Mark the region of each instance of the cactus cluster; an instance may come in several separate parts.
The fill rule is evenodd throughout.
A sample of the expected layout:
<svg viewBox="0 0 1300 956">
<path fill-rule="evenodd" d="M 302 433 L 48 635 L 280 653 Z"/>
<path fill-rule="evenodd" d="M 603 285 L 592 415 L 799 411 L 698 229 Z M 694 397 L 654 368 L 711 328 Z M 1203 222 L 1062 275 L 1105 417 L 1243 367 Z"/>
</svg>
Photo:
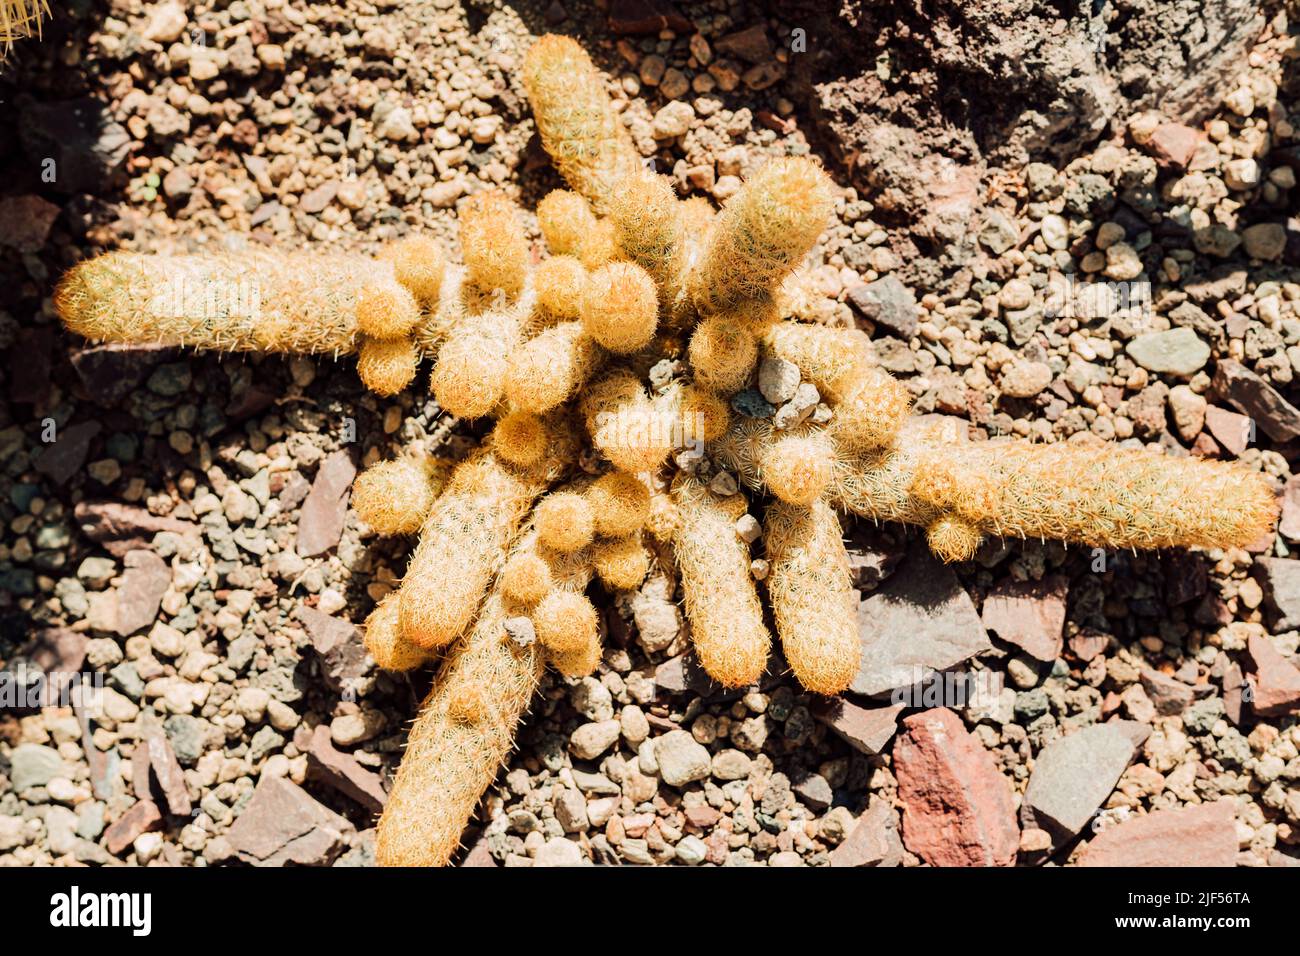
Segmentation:
<svg viewBox="0 0 1300 956">
<path fill-rule="evenodd" d="M 642 167 L 586 53 L 568 38 L 544 37 L 525 58 L 524 80 L 544 145 L 571 188 L 547 195 L 536 212 L 547 255 L 535 262 L 518 210 L 501 192 L 477 193 L 460 208 L 461 266 L 424 238 L 405 238 L 377 260 L 298 254 L 159 260 L 114 253 L 76 267 L 60 285 L 55 302 L 68 328 L 95 339 L 179 342 L 204 348 L 356 354 L 361 377 L 375 391 L 390 395 L 412 382 L 421 356 L 433 359 L 431 388 L 440 405 L 458 417 L 495 420 L 482 446 L 458 464 L 416 455 L 372 466 L 357 480 L 353 500 L 359 514 L 376 532 L 419 536 L 401 587 L 383 599 L 366 622 L 366 645 L 380 667 L 406 671 L 441 658 L 439 675 L 420 711 L 379 828 L 378 855 L 383 864 L 444 864 L 452 857 L 475 806 L 506 757 L 546 664 L 571 677 L 591 673 L 601 660 L 601 618 L 585 592 L 595 578 L 612 590 L 637 588 L 653 563 L 678 573 L 695 650 L 704 670 L 728 688 L 754 683 L 769 664 L 774 628 L 786 662 L 803 687 L 826 696 L 844 691 L 858 668 L 859 643 L 840 513 L 919 525 L 944 560 L 969 559 L 987 536 L 1052 538 L 1102 547 L 1230 546 L 1253 542 L 1275 521 L 1275 495 L 1264 477 L 1234 466 L 1113 447 L 964 441 L 909 413 L 908 390 L 878 369 L 866 334 L 792 319 L 784 286 L 814 245 L 833 211 L 833 186 L 818 164 L 806 158 L 776 158 L 756 171 L 718 213 L 701 200 L 679 200 L 670 180 Z M 765 358 L 789 363 L 812 396 L 799 414 L 763 414 L 735 396 L 750 391 Z M 260 281 L 259 299 L 188 312 L 165 294 L 177 274 L 201 289 L 253 274 Z"/>
</svg>

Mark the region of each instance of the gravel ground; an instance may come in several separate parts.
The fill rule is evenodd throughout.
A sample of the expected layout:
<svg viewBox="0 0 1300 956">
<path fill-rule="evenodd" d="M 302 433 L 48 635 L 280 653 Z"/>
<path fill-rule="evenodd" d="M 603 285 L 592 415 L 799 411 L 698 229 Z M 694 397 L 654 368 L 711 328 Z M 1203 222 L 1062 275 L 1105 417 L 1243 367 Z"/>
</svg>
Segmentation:
<svg viewBox="0 0 1300 956">
<path fill-rule="evenodd" d="M 604 70 L 638 148 L 688 194 L 724 201 L 766 156 L 816 152 L 817 130 L 787 88 L 792 25 L 722 1 L 679 5 L 694 27 L 638 36 L 586 4 L 241 0 L 215 7 L 164 0 L 64 10 L 44 43 L 20 47 L 0 88 L 0 126 L 20 135 L 0 145 L 0 347 L 7 350 L 0 407 L 0 658 L 9 674 L 76 672 L 103 676 L 102 709 L 0 707 L 0 865 L 371 865 L 374 821 L 428 679 L 377 672 L 355 628 L 402 575 L 408 543 L 378 539 L 349 511 L 346 490 L 357 470 L 415 441 L 462 453 L 478 436 L 446 421 L 421 383 L 391 402 L 364 392 L 347 362 L 87 347 L 59 330 L 49 296 L 59 272 L 99 248 L 180 251 L 267 244 L 370 250 L 413 229 L 453 242 L 457 200 L 487 186 L 505 186 L 529 206 L 559 182 L 537 144 L 516 68 L 531 37 L 551 30 L 578 35 Z M 800 317 L 871 330 L 881 364 L 906 380 L 919 412 L 946 415 L 973 435 L 1148 444 L 1173 454 L 1237 459 L 1274 477 L 1284 505 L 1278 534 L 1248 550 L 1154 554 L 1104 553 L 1040 542 L 994 542 L 955 570 L 937 565 L 901 527 L 848 526 L 867 663 L 843 701 L 810 698 L 774 662 L 769 679 L 743 693 L 721 692 L 692 664 L 673 580 L 657 573 L 635 595 L 603 599 L 608 651 L 597 675 L 573 683 L 551 675 L 468 839 L 464 865 L 666 864 L 701 865 L 1300 864 L 1300 559 L 1300 482 L 1290 477 L 1300 437 L 1300 239 L 1295 186 L 1300 154 L 1296 32 L 1276 17 L 1207 121 L 1192 128 L 1150 111 L 1129 116 L 1069 165 L 1034 164 L 986 173 L 962 266 L 929 288 L 901 281 L 906 264 L 868 195 L 848 186 L 794 293 Z M 928 685 L 895 704 L 890 694 L 912 667 L 954 670 L 979 693 Z"/>
</svg>

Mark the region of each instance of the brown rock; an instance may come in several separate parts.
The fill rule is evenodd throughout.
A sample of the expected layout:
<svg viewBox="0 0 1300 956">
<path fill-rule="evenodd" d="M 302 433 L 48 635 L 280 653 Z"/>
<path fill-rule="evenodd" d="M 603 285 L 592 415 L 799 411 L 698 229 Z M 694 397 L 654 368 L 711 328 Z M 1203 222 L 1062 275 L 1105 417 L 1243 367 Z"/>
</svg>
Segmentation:
<svg viewBox="0 0 1300 956">
<path fill-rule="evenodd" d="M 20 651 L 20 656 L 45 673 L 79 673 L 86 654 L 86 638 L 83 634 L 61 626 L 41 629 Z"/>
<path fill-rule="evenodd" d="M 459 865 L 463 868 L 487 867 L 494 868 L 498 865 L 489 850 L 486 840 L 480 839 L 475 842 Z"/>
<path fill-rule="evenodd" d="M 1171 810 L 1160 810 L 1122 823 L 1101 833 L 1089 843 L 1078 860 L 1080 867 L 1235 867 L 1238 844 L 1235 822 L 1236 810 L 1232 800 L 1222 800 L 1214 803 Z"/>
<path fill-rule="evenodd" d="M 706 804 L 685 809 L 684 814 L 688 824 L 706 831 L 712 829 L 721 817 L 721 812 L 717 809 Z"/>
<path fill-rule="evenodd" d="M 864 708 L 842 699 L 819 699 L 813 704 L 812 711 L 814 717 L 828 726 L 859 752 L 869 755 L 881 754 L 896 732 L 898 717 L 906 705 L 900 703 L 884 707 Z"/>
<path fill-rule="evenodd" d="M 158 808 L 151 800 L 143 799 L 133 804 L 126 812 L 107 828 L 104 835 L 106 847 L 110 853 L 117 855 L 130 846 L 138 836 L 150 830 L 157 829 L 161 823 L 162 817 Z"/>
<path fill-rule="evenodd" d="M 124 558 L 128 552 L 146 547 L 156 533 L 164 531 L 195 537 L 199 535 L 199 527 L 195 523 L 178 519 L 153 515 L 143 508 L 112 502 L 83 502 L 76 504 L 74 516 L 82 533 L 118 558 Z"/>
<path fill-rule="evenodd" d="M 1084 663 L 1088 663 L 1107 648 L 1109 636 L 1091 629 L 1084 628 L 1070 638 L 1069 643 L 1070 649 L 1078 659 Z"/>
<path fill-rule="evenodd" d="M 141 719 L 141 742 L 147 750 L 149 765 L 165 797 L 169 813 L 175 816 L 187 817 L 191 814 L 192 806 L 186 785 L 183 771 L 168 738 L 155 719 Z M 137 768 L 133 765 L 133 779 Z M 137 796 L 141 796 L 141 791 L 137 790 Z"/>
<path fill-rule="evenodd" d="M 859 605 L 857 619 L 862 651 L 861 663 L 850 689 L 855 693 L 870 696 L 914 685 L 932 671 L 944 671 L 992 647 L 971 599 L 950 568 L 934 558 L 920 538 L 909 549 L 905 560 L 880 588 L 865 597 Z"/>
<path fill-rule="evenodd" d="M 0 245 L 16 249 L 19 253 L 32 253 L 40 251 L 61 208 L 37 195 L 20 195 L 0 199 Z"/>
<path fill-rule="evenodd" d="M 382 811 L 387 797 L 378 775 L 362 767 L 351 754 L 338 751 L 333 747 L 329 726 L 322 724 L 315 727 L 307 753 L 308 769 L 312 778 L 318 779 L 352 799 L 369 811 L 377 813 Z"/>
<path fill-rule="evenodd" d="M 1149 668 L 1143 668 L 1140 676 L 1142 687 L 1160 715 L 1169 716 L 1181 714 L 1194 698 L 1195 690 L 1192 686 L 1174 678 Z"/>
<path fill-rule="evenodd" d="M 1229 720 L 1235 725 L 1240 726 L 1242 720 L 1246 681 L 1240 666 L 1235 661 L 1226 667 L 1223 677 L 1222 685 L 1225 713 Z"/>
<path fill-rule="evenodd" d="M 117 597 L 115 631 L 125 637 L 145 627 L 152 625 L 157 616 L 162 599 L 171 581 L 171 573 L 167 564 L 153 551 L 140 549 L 129 551 L 124 558 L 125 570 Z"/>
<path fill-rule="evenodd" d="M 332 180 L 325 182 L 302 195 L 299 202 L 298 207 L 301 211 L 311 214 L 317 214 L 323 211 L 334 199 L 338 191 L 339 183 Z"/>
<path fill-rule="evenodd" d="M 1283 536 L 1292 541 L 1300 541 L 1300 476 L 1293 476 L 1286 482 L 1281 504 L 1281 517 L 1278 529 Z"/>
<path fill-rule="evenodd" d="M 34 467 L 37 471 L 48 476 L 55 484 L 63 485 L 75 474 L 81 470 L 88 455 L 91 441 L 101 432 L 103 426 L 97 421 L 80 423 L 57 429 L 54 441 L 47 445 L 35 458 Z"/>
<path fill-rule="evenodd" d="M 1019 830 L 1013 805 L 1011 785 L 998 771 L 992 756 L 966 729 L 958 716 L 946 708 L 935 708 L 904 719 L 904 731 L 893 748 L 894 771 L 898 781 L 898 796 L 903 805 L 903 840 L 907 848 L 933 866 L 1008 866 L 1014 862 L 1019 844 Z"/>
<path fill-rule="evenodd" d="M 1239 362 L 1225 359 L 1219 361 L 1213 383 L 1214 391 L 1247 416 L 1255 421 L 1262 430 L 1276 441 L 1283 442 L 1300 435 L 1300 411 L 1260 376 Z M 1215 429 L 1211 406 L 1207 411 L 1207 426 L 1219 442 L 1227 444 Z M 1237 444 L 1243 448 L 1241 433 L 1242 427 L 1238 426 Z M 1247 439 L 1251 433 L 1246 431 Z"/>
<path fill-rule="evenodd" d="M 986 597 L 982 611 L 982 622 L 985 628 L 996 632 L 1001 639 L 1020 647 L 1032 657 L 1045 662 L 1055 661 L 1062 651 L 1068 580 L 1061 575 L 1052 575 L 1040 581 L 1006 581 L 995 587 Z"/>
<path fill-rule="evenodd" d="M 347 683 L 360 677 L 366 670 L 366 652 L 361 632 L 357 627 L 348 621 L 329 615 L 309 606 L 301 606 L 296 614 L 305 627 L 314 649 L 321 657 L 327 682 L 335 690 L 347 689 Z"/>
<path fill-rule="evenodd" d="M 1206 411 L 1206 428 L 1221 448 L 1234 456 L 1239 456 L 1250 443 L 1253 435 L 1253 426 L 1250 418 L 1215 405 L 1209 405 Z"/>
<path fill-rule="evenodd" d="M 608 25 L 611 32 L 621 35 L 640 35 L 657 34 L 665 29 L 683 35 L 695 31 L 692 22 L 680 13 L 674 5 L 666 0 L 612 0 L 609 6 Z"/>
<path fill-rule="evenodd" d="M 132 791 L 138 800 L 152 799 L 152 785 L 151 764 L 148 745 L 143 745 L 135 747 L 131 759 L 131 771 Z"/>
<path fill-rule="evenodd" d="M 176 350 L 170 346 L 152 345 L 107 344 L 76 350 L 69 358 L 91 400 L 102 405 L 114 405 L 136 389 L 156 364 L 174 354 Z"/>
<path fill-rule="evenodd" d="M 1202 132 L 1182 124 L 1174 123 L 1162 123 L 1156 129 L 1150 139 L 1145 145 L 1160 165 L 1185 169 L 1199 145 L 1205 138 Z"/>
<path fill-rule="evenodd" d="M 317 474 L 299 516 L 296 550 L 300 556 L 307 557 L 321 554 L 336 546 L 341 536 L 347 515 L 348 491 L 357 472 L 348 452 L 339 450 L 326 457 L 319 467 Z"/>
<path fill-rule="evenodd" d="M 773 60 L 772 49 L 763 25 L 756 24 L 747 28 L 727 35 L 714 42 L 714 50 L 721 56 L 731 56 L 752 64 L 768 63 Z"/>
<path fill-rule="evenodd" d="M 897 816 L 892 806 L 884 799 L 874 799 L 867 810 L 859 819 L 844 841 L 830 853 L 831 867 L 897 866 L 901 864 L 903 853 L 903 845 L 898 834 Z"/>
<path fill-rule="evenodd" d="M 230 846 L 242 860 L 257 866 L 308 865 L 328 865 L 346 848 L 346 838 L 356 830 L 351 823 L 314 800 L 306 791 L 283 777 L 262 777 L 250 801 L 226 834 Z"/>
<path fill-rule="evenodd" d="M 17 403 L 43 405 L 48 395 L 51 383 L 50 359 L 54 338 L 53 328 L 48 325 L 34 328 L 23 328 L 18 331 L 11 355 L 22 356 L 22 361 L 12 361 L 9 365 L 10 380 L 9 385 L 10 398 Z"/>
<path fill-rule="evenodd" d="M 1252 634 L 1248 641 L 1248 650 L 1255 669 L 1249 678 L 1252 695 L 1251 702 L 1255 713 L 1264 716 L 1280 716 L 1288 714 L 1300 708 L 1300 670 L 1287 661 L 1267 637 L 1259 634 Z"/>
</svg>

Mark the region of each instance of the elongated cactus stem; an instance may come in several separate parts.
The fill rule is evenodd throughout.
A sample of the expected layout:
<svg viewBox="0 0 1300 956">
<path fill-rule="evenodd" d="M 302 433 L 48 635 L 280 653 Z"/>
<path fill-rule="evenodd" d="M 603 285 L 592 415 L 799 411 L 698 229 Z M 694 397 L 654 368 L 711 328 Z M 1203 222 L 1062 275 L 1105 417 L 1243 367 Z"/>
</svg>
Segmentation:
<svg viewBox="0 0 1300 956">
<path fill-rule="evenodd" d="M 629 135 L 611 106 L 602 78 L 581 46 L 570 38 L 547 35 L 539 39 L 527 52 L 523 67 L 523 80 L 544 148 L 571 187 L 591 202 L 597 214 L 603 215 L 621 180 L 641 164 Z"/>
<path fill-rule="evenodd" d="M 782 648 L 795 676 L 807 690 L 831 697 L 847 690 L 857 671 L 861 652 L 856 623 L 857 596 L 850 578 L 849 563 L 838 519 L 828 504 L 818 500 L 807 508 L 782 502 L 770 504 L 765 514 L 764 535 L 770 567 L 766 583 Z"/>
<path fill-rule="evenodd" d="M 719 499 L 693 479 L 679 477 L 674 483 L 673 496 L 681 522 L 673 539 L 694 647 L 706 672 L 726 687 L 743 687 L 756 681 L 765 669 L 771 641 L 750 569 L 751 557 L 736 529 L 736 522 L 748 505 L 742 492 Z"/>
</svg>

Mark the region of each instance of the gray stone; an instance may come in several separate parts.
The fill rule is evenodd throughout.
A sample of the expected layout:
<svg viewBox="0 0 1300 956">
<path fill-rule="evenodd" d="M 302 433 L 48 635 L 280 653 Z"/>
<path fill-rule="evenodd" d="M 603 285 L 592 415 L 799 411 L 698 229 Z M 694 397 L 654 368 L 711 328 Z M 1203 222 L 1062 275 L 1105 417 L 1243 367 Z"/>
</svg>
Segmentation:
<svg viewBox="0 0 1300 956">
<path fill-rule="evenodd" d="M 1133 756 L 1135 749 L 1132 737 L 1115 725 L 1105 724 L 1086 727 L 1054 741 L 1039 753 L 1024 797 L 1040 827 L 1050 833 L 1058 844 L 1080 833 L 1114 788 Z"/>
<path fill-rule="evenodd" d="M 801 379 L 800 369 L 794 363 L 775 357 L 770 357 L 763 360 L 759 366 L 758 383 L 759 390 L 767 401 L 775 405 L 780 405 L 791 400 L 799 386 Z"/>
<path fill-rule="evenodd" d="M 750 418 L 769 418 L 776 412 L 776 407 L 766 400 L 757 389 L 744 389 L 731 398 L 731 407 L 740 414 Z"/>
<path fill-rule="evenodd" d="M 905 706 L 901 703 L 875 708 L 864 708 L 842 699 L 829 699 L 814 702 L 812 709 L 813 716 L 831 728 L 857 751 L 869 755 L 881 754 L 896 732 L 898 719 Z"/>
<path fill-rule="evenodd" d="M 534 867 L 570 867 L 583 865 L 584 859 L 581 848 L 576 842 L 563 838 L 557 838 L 548 841 L 538 850 L 534 859 Z"/>
<path fill-rule="evenodd" d="M 821 811 L 829 807 L 833 799 L 832 789 L 826 779 L 819 774 L 812 773 L 800 779 L 792 785 L 793 792 L 806 804 L 815 811 Z"/>
<path fill-rule="evenodd" d="M 830 855 L 831 867 L 896 866 L 901 865 L 904 849 L 898 830 L 897 814 L 887 800 L 873 799 L 869 807 L 846 837 Z"/>
<path fill-rule="evenodd" d="M 706 779 L 711 774 L 711 760 L 707 749 L 696 741 L 688 731 L 674 730 L 655 740 L 655 754 L 661 778 L 670 786 L 679 787 L 692 782 Z"/>
<path fill-rule="evenodd" d="M 1279 632 L 1300 629 L 1300 560 L 1269 557 L 1256 558 L 1252 573 L 1259 582 L 1264 596 L 1264 607 L 1269 624 L 1274 632 Z"/>
<path fill-rule="evenodd" d="M 49 747 L 33 744 L 21 744 L 13 749 L 10 755 L 10 765 L 9 778 L 14 793 L 20 793 L 30 788 L 44 786 L 52 779 L 66 773 L 63 761 L 57 751 Z"/>
<path fill-rule="evenodd" d="M 918 323 L 917 301 L 912 291 L 895 276 L 891 274 L 872 282 L 851 288 L 847 294 L 847 301 L 866 318 L 885 330 L 903 339 L 909 339 L 916 334 Z"/>
<path fill-rule="evenodd" d="M 570 737 L 570 749 L 576 758 L 582 760 L 594 760 L 611 747 L 620 738 L 621 726 L 618 720 L 611 719 L 584 724 L 577 728 Z"/>
<path fill-rule="evenodd" d="M 578 790 L 566 789 L 556 798 L 554 806 L 556 818 L 567 833 L 580 832 L 588 828 L 589 822 L 586 804 L 586 800 Z"/>
<path fill-rule="evenodd" d="M 1001 213 L 997 211 L 991 211 L 986 214 L 985 221 L 978 233 L 979 242 L 995 255 L 1000 255 L 1019 241 L 1019 233 L 1014 223 Z"/>
<path fill-rule="evenodd" d="M 47 445 L 34 459 L 33 466 L 39 472 L 46 475 L 56 484 L 62 485 L 82 469 L 88 454 L 91 441 L 102 431 L 102 425 L 97 421 L 88 421 L 57 429 L 54 441 Z"/>
<path fill-rule="evenodd" d="M 853 692 L 869 696 L 914 685 L 929 672 L 948 669 L 992 647 L 969 594 L 960 586 L 953 570 L 933 557 L 921 538 L 911 545 L 905 561 L 883 586 L 859 603 L 858 625 L 863 654 L 859 670 L 850 688 Z"/>
<path fill-rule="evenodd" d="M 1133 360 L 1150 371 L 1188 377 L 1194 374 L 1205 366 L 1211 354 L 1210 346 L 1203 341 L 1190 328 L 1180 327 L 1170 330 L 1139 335 L 1126 346 L 1126 351 Z"/>
<path fill-rule="evenodd" d="M 182 766 L 192 766 L 204 752 L 204 734 L 202 720 L 191 715 L 171 715 L 164 721 L 163 728 L 177 760 Z"/>
</svg>

